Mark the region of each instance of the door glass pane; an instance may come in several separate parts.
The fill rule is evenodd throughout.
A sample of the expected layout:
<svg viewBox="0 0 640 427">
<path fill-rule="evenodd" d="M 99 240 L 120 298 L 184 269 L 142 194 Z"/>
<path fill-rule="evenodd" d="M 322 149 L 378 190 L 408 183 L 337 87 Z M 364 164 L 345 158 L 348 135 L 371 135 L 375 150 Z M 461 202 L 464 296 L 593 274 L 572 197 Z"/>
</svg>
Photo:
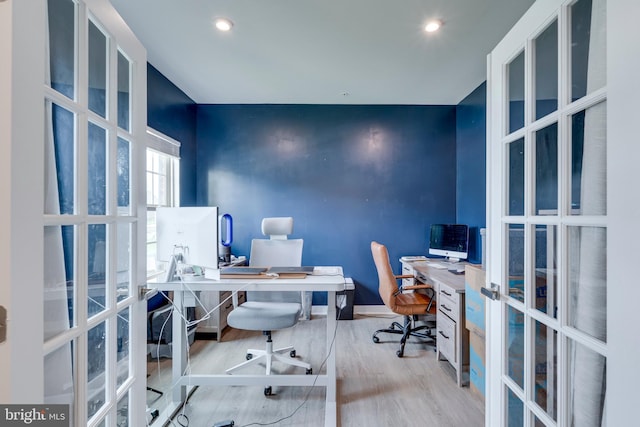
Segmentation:
<svg viewBox="0 0 640 427">
<path fill-rule="evenodd" d="M 602 102 L 572 116 L 571 165 L 571 213 L 577 215 L 606 215 L 607 209 L 606 201 L 607 197 L 606 184 L 607 167 L 606 114 L 606 103 Z"/>
<path fill-rule="evenodd" d="M 71 0 L 48 0 L 49 48 L 50 77 L 51 87 L 57 91 L 71 99 L 74 99 L 75 93 L 75 82 L 76 78 L 75 69 L 75 3 Z M 45 81 L 49 81 L 48 77 Z"/>
<path fill-rule="evenodd" d="M 508 187 L 507 191 L 508 197 L 507 215 L 513 216 L 516 215 L 524 215 L 525 198 L 524 196 L 525 168 L 524 137 L 507 144 L 508 166 Z"/>
<path fill-rule="evenodd" d="M 601 9 L 593 10 L 592 0 L 578 0 L 571 8 L 571 31 L 570 35 L 571 57 L 571 101 L 576 100 L 592 92 L 605 86 L 606 82 L 606 1 L 595 2 Z"/>
<path fill-rule="evenodd" d="M 131 224 L 125 223 L 119 223 L 117 226 L 117 270 L 116 274 L 117 278 L 117 301 L 120 301 L 126 298 L 130 295 L 131 271 L 131 256 L 132 228 Z"/>
<path fill-rule="evenodd" d="M 535 308 L 553 318 L 557 318 L 557 226 L 553 225 L 535 225 L 535 232 L 534 248 L 535 260 L 535 279 L 536 293 Z"/>
<path fill-rule="evenodd" d="M 74 323 L 73 310 L 75 303 L 74 258 L 74 226 L 49 226 L 44 228 L 44 326 L 44 337 L 45 341 L 69 329 Z"/>
<path fill-rule="evenodd" d="M 507 258 L 508 272 L 509 296 L 524 303 L 525 293 L 524 266 L 525 259 L 524 254 L 524 238 L 524 225 L 520 224 L 509 224 L 507 232 Z"/>
<path fill-rule="evenodd" d="M 106 283 L 107 241 L 107 226 L 103 224 L 92 224 L 88 226 L 88 270 L 89 274 L 88 279 L 88 316 L 90 317 L 106 309 Z"/>
<path fill-rule="evenodd" d="M 535 112 L 535 118 L 538 119 L 545 116 L 550 113 L 557 110 L 558 102 L 558 32 L 556 19 L 546 30 L 535 39 L 535 91 L 536 95 Z"/>
<path fill-rule="evenodd" d="M 517 395 L 507 387 L 507 427 L 523 427 L 523 415 L 524 407 L 523 402 L 519 399 Z"/>
<path fill-rule="evenodd" d="M 568 269 L 569 325 L 606 343 L 607 303 L 607 243 L 606 228 L 600 227 L 568 227 Z"/>
<path fill-rule="evenodd" d="M 118 138 L 117 159 L 117 197 L 118 215 L 127 215 L 131 213 L 130 195 L 131 175 L 131 165 L 130 160 L 131 156 L 130 149 L 130 142 L 120 137 Z"/>
<path fill-rule="evenodd" d="M 513 379 L 520 388 L 524 388 L 524 314 L 511 306 L 507 306 L 507 318 L 508 322 L 507 339 L 507 373 L 510 378 Z"/>
<path fill-rule="evenodd" d="M 147 275 L 157 270 L 156 261 L 157 244 L 156 229 L 156 211 L 149 209 L 147 212 L 147 224 L 146 228 L 147 232 Z"/>
<path fill-rule="evenodd" d="M 87 340 L 87 413 L 88 419 L 95 415 L 98 410 L 105 404 L 106 398 L 105 370 L 106 366 L 106 326 L 104 321 L 88 331 Z"/>
<path fill-rule="evenodd" d="M 58 404 L 63 403 L 70 404 L 70 409 L 69 413 L 72 419 L 68 421 L 70 426 L 76 425 L 73 422 L 75 393 L 74 362 L 74 341 L 70 341 L 44 357 L 44 404 Z"/>
<path fill-rule="evenodd" d="M 534 321 L 535 345 L 534 355 L 535 361 L 534 376 L 534 400 L 552 419 L 556 420 L 557 414 L 557 332 L 538 321 Z"/>
<path fill-rule="evenodd" d="M 129 422 L 130 417 L 129 414 L 129 393 L 127 392 L 120 400 L 117 405 L 117 427 L 127 427 L 130 425 Z"/>
<path fill-rule="evenodd" d="M 107 145 L 106 138 L 107 134 L 106 130 L 90 122 L 87 130 L 89 130 L 88 151 L 88 213 L 91 215 L 104 215 L 106 214 L 107 164 Z"/>
<path fill-rule="evenodd" d="M 89 84 L 88 99 L 89 109 L 102 117 L 106 117 L 106 98 L 107 76 L 107 39 L 104 35 L 92 21 L 89 21 L 88 29 L 89 33 L 88 35 L 89 39 L 88 44 L 89 71 L 88 80 Z"/>
<path fill-rule="evenodd" d="M 592 426 L 597 427 L 602 426 L 606 385 L 606 358 L 583 345 L 569 339 L 568 351 L 569 365 L 568 383 L 570 397 L 569 402 L 569 426 Z"/>
<path fill-rule="evenodd" d="M 558 125 L 555 123 L 545 128 L 540 130 L 535 133 L 535 175 L 536 173 L 535 191 L 536 215 L 557 215 L 558 201 Z"/>
<path fill-rule="evenodd" d="M 118 312 L 117 325 L 117 382 L 116 387 L 120 386 L 129 378 L 130 350 L 130 338 L 129 308 L 128 307 Z"/>
<path fill-rule="evenodd" d="M 118 126 L 123 129 L 129 130 L 130 118 L 130 62 L 119 50 L 118 52 L 117 78 L 118 92 L 117 96 Z"/>
<path fill-rule="evenodd" d="M 51 127 L 47 126 L 47 135 L 51 131 L 53 139 L 53 148 L 55 156 L 55 164 L 46 160 L 45 168 L 47 172 L 45 176 L 45 214 L 73 214 L 75 203 L 75 154 L 76 150 L 75 135 L 75 114 L 53 103 L 51 107 Z M 45 142 L 47 149 L 44 151 L 49 152 L 51 140 Z M 56 177 L 55 181 L 52 176 Z"/>
<path fill-rule="evenodd" d="M 508 80 L 508 133 L 511 133 L 523 127 L 524 125 L 524 116 L 525 106 L 524 101 L 525 89 L 525 76 L 524 71 L 525 61 L 524 50 L 510 63 L 507 66 Z"/>
</svg>

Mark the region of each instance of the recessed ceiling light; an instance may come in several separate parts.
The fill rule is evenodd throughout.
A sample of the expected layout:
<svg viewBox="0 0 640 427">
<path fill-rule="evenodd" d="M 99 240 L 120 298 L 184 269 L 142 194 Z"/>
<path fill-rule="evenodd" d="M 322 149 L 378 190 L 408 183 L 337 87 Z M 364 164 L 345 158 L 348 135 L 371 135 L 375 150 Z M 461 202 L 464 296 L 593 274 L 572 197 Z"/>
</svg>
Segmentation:
<svg viewBox="0 0 640 427">
<path fill-rule="evenodd" d="M 438 20 L 431 20 L 426 24 L 425 29 L 426 32 L 434 32 L 438 30 L 442 25 L 442 21 Z"/>
<path fill-rule="evenodd" d="M 233 26 L 233 22 L 226 18 L 216 18 L 215 23 L 216 28 L 221 31 L 229 31 Z"/>
</svg>

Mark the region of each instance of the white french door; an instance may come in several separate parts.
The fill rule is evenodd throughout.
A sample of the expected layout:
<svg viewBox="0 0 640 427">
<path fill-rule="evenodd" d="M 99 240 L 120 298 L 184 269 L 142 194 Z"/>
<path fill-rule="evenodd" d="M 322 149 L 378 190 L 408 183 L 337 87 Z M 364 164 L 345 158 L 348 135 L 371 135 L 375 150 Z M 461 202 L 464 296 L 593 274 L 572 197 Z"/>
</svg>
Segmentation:
<svg viewBox="0 0 640 427">
<path fill-rule="evenodd" d="M 613 44 L 607 37 L 631 30 L 626 42 L 637 45 L 637 25 L 620 26 L 608 14 L 610 10 L 617 20 L 637 6 L 622 0 L 538 0 L 488 57 L 488 261 L 488 283 L 498 291 L 499 299 L 488 303 L 487 425 L 520 426 L 603 426 L 615 419 L 624 420 L 620 412 L 612 413 L 612 401 L 626 398 L 618 394 L 629 387 L 611 362 L 629 351 L 638 351 L 639 345 L 626 345 L 620 335 L 625 313 L 633 312 L 632 302 L 620 297 L 633 279 L 627 266 L 626 275 L 610 274 L 612 267 L 637 262 L 628 239 L 637 238 L 637 219 L 624 212 L 637 212 L 638 196 L 629 198 L 629 191 L 612 184 L 639 177 L 636 167 L 621 174 L 612 158 L 623 159 L 626 153 L 638 152 L 637 139 L 626 124 L 616 120 L 616 129 L 609 129 L 611 112 L 634 107 L 631 94 L 610 100 L 610 89 L 618 95 L 636 86 L 625 72 L 626 79 L 610 83 L 611 69 L 617 75 L 620 70 L 607 64 L 639 49 L 626 52 L 622 46 Z M 639 64 L 635 58 L 628 64 Z"/>
<path fill-rule="evenodd" d="M 145 302 L 140 300 L 138 289 L 146 280 L 145 244 L 146 220 L 144 174 L 146 135 L 146 53 L 106 0 L 48 0 L 40 5 L 46 7 L 44 104 L 45 108 L 44 167 L 45 171 L 44 212 L 44 302 L 43 330 L 44 384 L 43 402 L 70 404 L 73 425 L 104 426 L 127 426 L 144 425 L 145 395 Z"/>
</svg>

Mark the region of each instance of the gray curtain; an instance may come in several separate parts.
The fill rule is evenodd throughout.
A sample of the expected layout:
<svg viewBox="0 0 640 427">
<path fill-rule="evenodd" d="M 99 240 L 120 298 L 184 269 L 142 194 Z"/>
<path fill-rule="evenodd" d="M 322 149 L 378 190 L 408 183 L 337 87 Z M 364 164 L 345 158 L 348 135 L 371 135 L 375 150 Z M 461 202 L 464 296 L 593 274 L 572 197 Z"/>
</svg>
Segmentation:
<svg viewBox="0 0 640 427">
<path fill-rule="evenodd" d="M 62 228 L 58 226 L 47 226 L 44 230 L 44 341 L 70 329 L 67 295 L 67 287 L 62 235 Z M 72 365 L 71 343 L 67 343 L 58 349 L 47 355 L 44 360 L 44 402 L 52 404 L 69 404 L 71 408 L 70 413 L 73 419 L 74 387 Z M 45 191 L 44 210 L 45 214 L 59 215 L 60 211 L 54 138 L 53 131 L 53 115 L 51 102 L 47 102 L 45 109 Z M 49 34 L 48 25 L 45 33 L 46 39 L 46 70 L 45 83 L 50 86 L 49 51 Z"/>
<path fill-rule="evenodd" d="M 572 323 L 578 329 L 606 343 L 606 229 L 598 227 L 580 227 L 575 247 L 577 254 L 571 255 L 574 262 L 569 263 L 575 268 L 569 273 L 573 281 L 570 286 L 576 288 Z M 604 416 L 604 402 L 606 382 L 606 359 L 599 354 L 581 345 L 576 345 L 571 348 L 569 363 L 573 370 L 570 376 L 572 396 L 572 425 L 579 427 L 596 427 L 606 424 Z M 581 215 L 606 215 L 606 103 L 601 103 L 588 109 L 585 115 L 581 194 Z M 593 0 L 588 64 L 587 93 L 606 85 L 606 0 Z"/>
</svg>

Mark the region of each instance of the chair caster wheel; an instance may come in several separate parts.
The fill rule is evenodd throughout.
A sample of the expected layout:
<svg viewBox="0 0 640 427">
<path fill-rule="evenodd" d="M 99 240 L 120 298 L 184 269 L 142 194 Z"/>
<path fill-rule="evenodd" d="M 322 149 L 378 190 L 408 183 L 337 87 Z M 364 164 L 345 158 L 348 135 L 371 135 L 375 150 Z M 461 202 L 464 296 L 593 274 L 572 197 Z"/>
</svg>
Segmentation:
<svg viewBox="0 0 640 427">
<path fill-rule="evenodd" d="M 312 375 L 313 371 L 312 372 L 312 368 L 310 368 L 306 370 L 306 375 Z"/>
<path fill-rule="evenodd" d="M 272 394 L 272 387 L 270 386 L 266 387 L 265 387 L 264 391 L 264 395 L 267 396 L 273 395 Z"/>
<path fill-rule="evenodd" d="M 403 358 L 403 351 L 399 350 L 396 353 L 397 357 L 401 358 L 402 356 Z"/>
<path fill-rule="evenodd" d="M 295 350 L 291 350 L 289 354 L 291 358 L 295 358 L 296 356 L 296 352 Z"/>
<path fill-rule="evenodd" d="M 246 360 L 251 360 L 253 358 L 253 354 L 249 353 L 247 353 L 246 356 Z"/>
<path fill-rule="evenodd" d="M 377 336 L 373 336 L 372 339 L 374 343 L 379 343 L 380 340 L 379 339 Z"/>
</svg>

